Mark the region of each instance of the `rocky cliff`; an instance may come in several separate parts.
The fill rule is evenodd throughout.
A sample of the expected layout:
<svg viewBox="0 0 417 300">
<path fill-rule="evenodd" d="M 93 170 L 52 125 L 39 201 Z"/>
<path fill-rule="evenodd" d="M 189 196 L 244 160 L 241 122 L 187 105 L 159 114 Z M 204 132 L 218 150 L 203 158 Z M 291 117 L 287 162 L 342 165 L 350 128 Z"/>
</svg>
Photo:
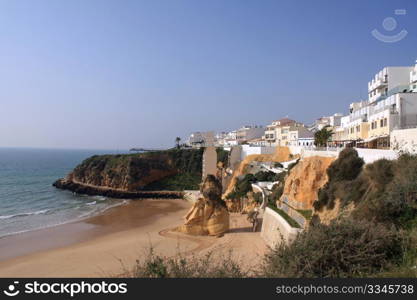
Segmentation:
<svg viewBox="0 0 417 300">
<path fill-rule="evenodd" d="M 99 155 L 93 156 L 85 160 L 72 171 L 66 178 L 60 179 L 53 184 L 58 188 L 67 189 L 79 193 L 92 194 L 96 194 L 119 197 L 121 193 L 131 193 L 160 190 L 167 190 L 180 191 L 184 189 L 196 189 L 201 179 L 202 161 L 202 150 L 190 149 L 171 149 L 171 150 L 142 153 L 136 154 L 114 155 Z"/>
<path fill-rule="evenodd" d="M 297 209 L 312 209 L 313 202 L 318 199 L 318 190 L 325 185 L 328 179 L 327 177 L 326 170 L 334 160 L 334 158 L 313 156 L 315 157 L 308 157 L 301 160 L 291 170 L 285 181 L 284 189 L 280 201 L 282 201 Z"/>
<path fill-rule="evenodd" d="M 245 174 L 246 169 L 249 164 L 254 161 L 263 162 L 282 162 L 289 161 L 294 158 L 299 157 L 291 155 L 289 148 L 284 146 L 277 146 L 273 154 L 254 154 L 246 156 L 243 161 L 241 161 L 237 168 L 233 172 L 233 173 L 226 190 L 223 195 L 224 196 L 228 195 L 233 189 L 237 182 L 237 180 L 241 175 Z"/>
</svg>

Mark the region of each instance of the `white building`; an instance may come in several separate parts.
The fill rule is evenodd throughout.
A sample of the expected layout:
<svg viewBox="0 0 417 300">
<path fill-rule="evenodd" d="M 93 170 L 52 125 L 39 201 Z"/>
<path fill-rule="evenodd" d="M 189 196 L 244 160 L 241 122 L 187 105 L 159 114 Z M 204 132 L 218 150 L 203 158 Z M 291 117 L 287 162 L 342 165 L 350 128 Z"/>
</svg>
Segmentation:
<svg viewBox="0 0 417 300">
<path fill-rule="evenodd" d="M 408 88 L 409 83 L 410 79 L 410 74 L 413 70 L 413 67 L 386 67 L 378 72 L 370 82 L 368 82 L 368 97 L 370 103 L 374 102 L 383 97 L 387 97 L 389 92 L 391 92 L 391 94 L 402 91 Z"/>
<path fill-rule="evenodd" d="M 351 103 L 349 111 L 349 115 L 341 118 L 340 126 L 334 129 L 333 141 L 337 144 L 352 144 L 353 146 L 373 148 L 386 148 L 390 147 L 390 135 L 393 130 L 397 129 L 417 127 L 417 91 L 415 85 L 417 85 L 416 77 L 417 65 L 413 67 L 386 67 L 375 75 L 375 76 L 368 84 L 368 89 L 369 95 L 367 100 Z"/>
<path fill-rule="evenodd" d="M 211 130 L 207 132 L 195 132 L 191 133 L 189 137 L 187 142 L 189 146 L 194 147 L 201 147 L 212 146 L 214 143 L 215 139 L 214 134 Z"/>
<path fill-rule="evenodd" d="M 288 125 L 296 124 L 297 122 L 288 118 L 284 118 L 279 120 L 273 121 L 270 125 L 266 126 L 265 131 L 263 138 L 265 141 L 267 145 L 274 146 L 279 144 L 278 140 L 281 133 L 281 128 L 285 126 L 290 126 Z"/>
<path fill-rule="evenodd" d="M 310 125 L 310 130 L 314 132 L 315 131 L 321 130 L 323 128 L 327 126 L 336 127 L 336 126 L 340 126 L 341 119 L 343 115 L 344 114 L 338 113 L 333 114 L 335 115 L 329 116 L 324 116 L 317 119 L 311 127 Z"/>
<path fill-rule="evenodd" d="M 412 71 L 410 71 L 410 88 L 413 92 L 417 92 L 417 61 L 416 59 L 416 63 Z"/>
<path fill-rule="evenodd" d="M 266 129 L 262 126 L 245 126 L 237 130 L 236 137 L 238 144 L 243 144 L 250 140 L 261 138 L 264 134 Z"/>
</svg>

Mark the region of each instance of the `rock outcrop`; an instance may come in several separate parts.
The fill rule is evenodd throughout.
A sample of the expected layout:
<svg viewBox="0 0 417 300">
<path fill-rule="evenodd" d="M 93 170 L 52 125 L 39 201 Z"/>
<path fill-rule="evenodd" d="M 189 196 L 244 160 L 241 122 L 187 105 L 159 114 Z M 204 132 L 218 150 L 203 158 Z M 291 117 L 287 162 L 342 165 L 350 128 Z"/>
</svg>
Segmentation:
<svg viewBox="0 0 417 300">
<path fill-rule="evenodd" d="M 65 189 L 78 193 L 93 195 L 101 195 L 111 197 L 119 197 L 123 195 L 146 194 L 144 191 L 152 191 L 169 190 L 176 191 L 186 189 L 193 189 L 201 181 L 202 163 L 202 150 L 190 149 L 171 149 L 173 150 L 158 151 L 135 154 L 113 155 L 95 155 L 85 160 L 80 164 L 70 173 L 65 178 L 57 180 L 53 185 L 58 188 Z M 186 184 L 194 186 L 187 188 Z M 164 182 L 168 179 L 172 181 Z M 184 176 L 180 178 L 177 176 Z"/>
<path fill-rule="evenodd" d="M 237 169 L 233 173 L 228 186 L 226 190 L 223 195 L 225 196 L 232 192 L 235 185 L 238 179 L 241 175 L 245 174 L 246 169 L 249 164 L 254 161 L 263 162 L 282 162 L 289 161 L 299 156 L 292 156 L 288 147 L 282 146 L 277 146 L 274 154 L 255 154 L 246 156 L 243 161 L 241 161 Z"/>
<path fill-rule="evenodd" d="M 291 170 L 285 181 L 283 193 L 279 201 L 283 201 L 294 208 L 299 209 L 312 209 L 313 202 L 318 199 L 318 190 L 325 185 L 328 180 L 326 170 L 335 159 L 331 157 L 323 157 L 316 156 L 312 157 L 308 157 L 301 160 Z"/>
<path fill-rule="evenodd" d="M 194 204 L 185 217 L 185 223 L 176 229 L 176 231 L 193 235 L 210 235 L 217 236 L 221 235 L 229 230 L 229 214 L 225 202 L 221 199 L 222 187 L 218 179 L 212 175 L 208 175 L 205 180 L 202 186 L 201 191 L 203 198 L 198 199 Z"/>
</svg>

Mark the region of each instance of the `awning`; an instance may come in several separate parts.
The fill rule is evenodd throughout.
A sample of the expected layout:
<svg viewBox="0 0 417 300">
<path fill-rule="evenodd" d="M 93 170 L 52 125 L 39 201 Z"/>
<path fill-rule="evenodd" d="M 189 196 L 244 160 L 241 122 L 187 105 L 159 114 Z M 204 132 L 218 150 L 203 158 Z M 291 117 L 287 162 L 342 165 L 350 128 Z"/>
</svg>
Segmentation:
<svg viewBox="0 0 417 300">
<path fill-rule="evenodd" d="M 364 140 L 363 142 L 370 142 L 378 139 L 383 138 L 389 137 L 389 135 L 381 135 L 383 136 L 372 137 Z"/>
</svg>

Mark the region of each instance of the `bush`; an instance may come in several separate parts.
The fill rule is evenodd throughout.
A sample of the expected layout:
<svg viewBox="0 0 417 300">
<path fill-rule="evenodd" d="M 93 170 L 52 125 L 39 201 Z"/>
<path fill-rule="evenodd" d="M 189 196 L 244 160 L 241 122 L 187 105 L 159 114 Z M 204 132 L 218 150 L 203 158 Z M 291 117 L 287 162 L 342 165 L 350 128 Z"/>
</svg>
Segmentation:
<svg viewBox="0 0 417 300">
<path fill-rule="evenodd" d="M 255 202 L 259 204 L 262 203 L 263 199 L 262 193 L 261 192 L 257 192 L 253 194 L 254 200 Z"/>
<path fill-rule="evenodd" d="M 358 176 L 362 169 L 364 163 L 363 159 L 359 157 L 357 151 L 352 148 L 347 148 L 340 152 L 339 157 L 331 164 L 327 170 L 327 174 L 329 178 L 329 181 L 334 181 L 353 180 Z"/>
<path fill-rule="evenodd" d="M 282 243 L 265 256 L 261 274 L 266 277 L 344 277 L 371 276 L 379 272 L 389 269 L 401 260 L 403 252 L 403 241 L 401 235 L 393 229 L 388 229 L 382 225 L 373 223 L 363 220 L 344 219 L 333 223 L 328 226 L 319 224 L 302 233 L 289 246 Z"/>
<path fill-rule="evenodd" d="M 258 171 L 254 176 L 254 177 L 256 180 L 257 181 L 272 181 L 272 182 L 277 180 L 278 174 L 275 173 L 271 171 Z"/>
<path fill-rule="evenodd" d="M 276 207 L 275 202 L 274 205 L 269 205 L 269 209 L 270 208 L 276 212 L 285 219 L 288 224 L 292 227 L 297 228 L 301 228 L 301 226 L 290 216 L 284 211 L 283 210 Z"/>
<path fill-rule="evenodd" d="M 217 162 L 221 162 L 223 165 L 223 167 L 227 167 L 228 166 L 229 152 L 225 150 L 222 148 L 216 148 L 217 158 Z"/>
<path fill-rule="evenodd" d="M 240 267 L 238 262 L 233 259 L 231 253 L 228 255 L 214 258 L 211 253 L 210 253 L 200 258 L 192 257 L 187 259 L 179 254 L 173 257 L 164 257 L 155 254 L 151 247 L 149 251 L 145 256 L 145 259 L 136 261 L 136 266 L 130 271 L 125 271 L 129 277 L 140 278 L 227 278 L 239 278 L 249 276 Z"/>
<path fill-rule="evenodd" d="M 274 168 L 283 168 L 283 165 L 281 163 L 277 162 L 276 162 L 273 164 Z"/>
<path fill-rule="evenodd" d="M 283 193 L 284 187 L 282 183 L 278 183 L 280 184 L 274 184 L 272 188 L 271 193 L 268 197 L 268 204 L 274 206 L 276 206 L 276 201 L 281 197 Z"/>
<path fill-rule="evenodd" d="M 246 174 L 243 178 L 237 181 L 234 187 L 234 190 L 225 197 L 228 199 L 240 199 L 245 196 L 250 191 L 252 191 L 252 183 L 256 182 L 256 180 L 253 174 Z"/>
<path fill-rule="evenodd" d="M 325 206 L 331 209 L 334 205 L 334 200 L 337 198 L 343 198 L 347 196 L 345 191 L 352 192 L 358 191 L 357 187 L 351 181 L 355 180 L 361 172 L 364 161 L 358 156 L 357 151 L 351 148 L 346 148 L 340 153 L 338 158 L 332 163 L 326 171 L 328 176 L 328 181 L 318 192 L 318 200 L 313 203 L 313 207 L 317 210 L 321 210 Z"/>
</svg>

